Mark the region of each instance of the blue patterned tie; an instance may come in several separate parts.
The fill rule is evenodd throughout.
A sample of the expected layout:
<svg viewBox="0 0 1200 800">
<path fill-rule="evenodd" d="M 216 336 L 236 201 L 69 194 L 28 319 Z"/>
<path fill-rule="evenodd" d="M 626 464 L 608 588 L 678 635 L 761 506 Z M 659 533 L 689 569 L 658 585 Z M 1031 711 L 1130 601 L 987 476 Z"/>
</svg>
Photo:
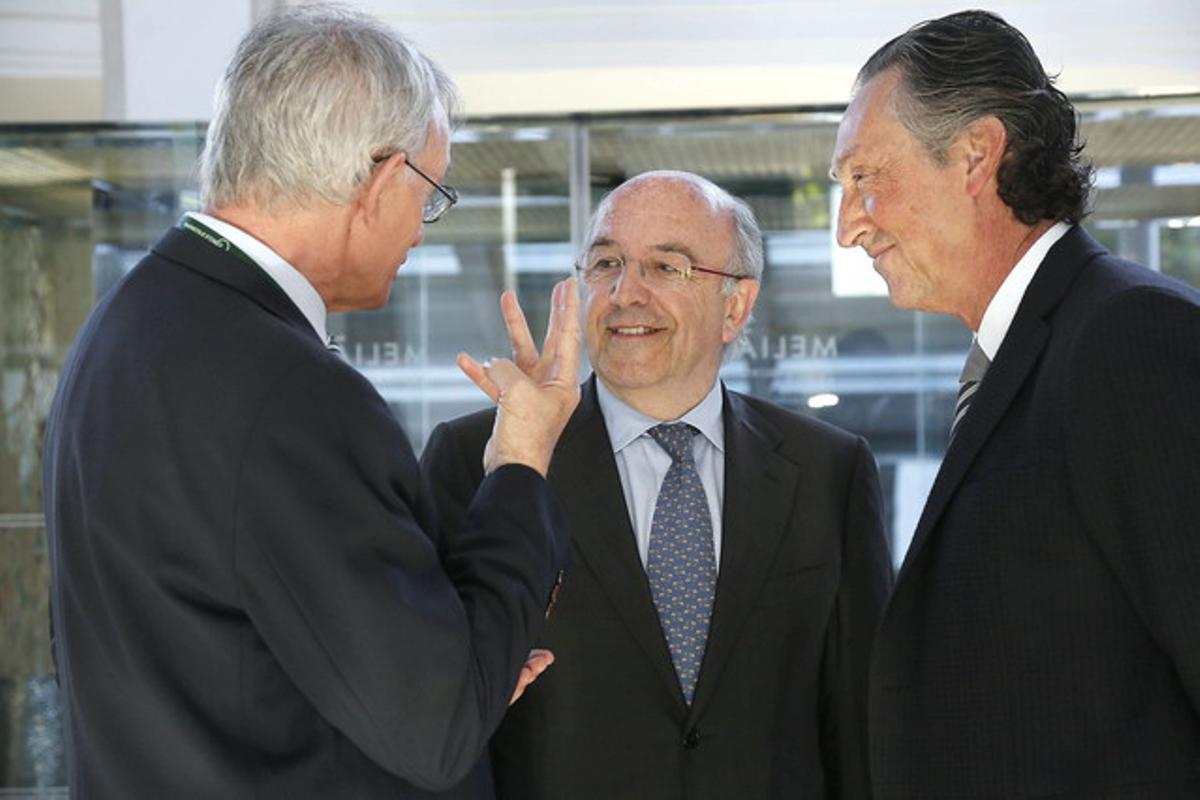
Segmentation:
<svg viewBox="0 0 1200 800">
<path fill-rule="evenodd" d="M 708 502 L 694 462 L 693 445 L 696 429 L 684 423 L 657 425 L 648 432 L 671 457 L 672 463 L 665 476 L 656 502 L 650 537 L 647 571 L 653 598 L 685 699 L 691 705 L 706 644 L 716 578 L 712 524 Z"/>
</svg>

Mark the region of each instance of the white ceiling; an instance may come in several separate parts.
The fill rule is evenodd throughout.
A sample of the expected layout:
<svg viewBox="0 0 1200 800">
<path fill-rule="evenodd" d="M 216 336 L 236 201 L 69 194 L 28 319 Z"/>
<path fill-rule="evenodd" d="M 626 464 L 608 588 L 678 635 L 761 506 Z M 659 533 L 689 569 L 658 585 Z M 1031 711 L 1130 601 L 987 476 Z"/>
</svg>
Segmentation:
<svg viewBox="0 0 1200 800">
<path fill-rule="evenodd" d="M 963 4 L 928 0 L 876 0 L 744 2 L 563 2 L 556 0 L 362 0 L 352 3 L 389 21 L 414 39 L 462 85 L 470 116 L 717 107 L 766 107 L 844 103 L 856 69 L 876 47 L 917 21 L 963 8 Z M 1071 94 L 1152 94 L 1200 92 L 1200 2 L 1196 0 L 1092 0 L 1008 0 L 988 5 L 1024 31 L 1050 71 L 1061 71 L 1060 85 Z M 0 98 L 18 83 L 70 79 L 85 92 L 89 81 L 99 86 L 113 54 L 104 54 L 102 21 L 117 3 L 123 15 L 170 13 L 196 27 L 217 25 L 246 15 L 198 14 L 195 2 L 155 0 L 0 0 Z M 205 61 L 219 64 L 227 55 L 210 53 L 200 62 L 182 52 L 176 63 L 154 63 L 152 69 L 170 87 L 172 70 L 194 70 Z M 269 0 L 220 0 L 250 7 L 253 14 L 280 3 Z M 205 119 L 209 96 L 202 96 L 183 115 Z M 4 108 L 0 119 L 13 119 L 20 109 Z"/>
</svg>

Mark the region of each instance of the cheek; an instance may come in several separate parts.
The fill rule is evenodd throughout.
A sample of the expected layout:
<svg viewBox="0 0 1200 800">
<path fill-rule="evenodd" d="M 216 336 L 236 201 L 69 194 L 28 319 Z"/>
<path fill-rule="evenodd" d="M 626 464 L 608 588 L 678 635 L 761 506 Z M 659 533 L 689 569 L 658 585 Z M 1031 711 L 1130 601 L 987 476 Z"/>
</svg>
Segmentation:
<svg viewBox="0 0 1200 800">
<path fill-rule="evenodd" d="M 692 308 L 682 309 L 674 309 L 672 315 L 677 322 L 677 327 L 681 340 L 687 347 L 702 351 L 719 348 L 729 327 L 724 309 L 725 303 L 706 303 Z"/>
<path fill-rule="evenodd" d="M 607 304 L 603 297 L 597 294 L 592 294 L 581 297 L 581 318 L 584 335 L 589 338 L 597 337 L 604 326 L 603 319 L 607 310 Z"/>
<path fill-rule="evenodd" d="M 907 201 L 903 194 L 895 191 L 889 187 L 873 188 L 864 195 L 863 203 L 864 213 L 879 227 L 895 227 L 898 223 L 898 215 L 908 214 Z"/>
<path fill-rule="evenodd" d="M 878 201 L 877 195 L 873 193 L 863 194 L 862 205 L 865 214 L 873 218 L 876 217 Z"/>
<path fill-rule="evenodd" d="M 606 306 L 606 301 L 603 293 L 589 291 L 580 298 L 581 307 L 586 318 L 592 321 L 596 320 L 604 314 Z"/>
</svg>

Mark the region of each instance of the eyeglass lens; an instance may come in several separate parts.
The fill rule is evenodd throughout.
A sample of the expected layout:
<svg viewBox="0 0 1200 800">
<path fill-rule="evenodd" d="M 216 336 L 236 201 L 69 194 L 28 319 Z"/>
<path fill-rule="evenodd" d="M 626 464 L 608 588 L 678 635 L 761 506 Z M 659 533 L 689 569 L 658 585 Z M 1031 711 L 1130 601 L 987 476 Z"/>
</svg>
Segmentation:
<svg viewBox="0 0 1200 800">
<path fill-rule="evenodd" d="M 742 277 L 719 270 L 695 265 L 687 256 L 680 253 L 667 252 L 656 254 L 640 261 L 627 261 L 620 255 L 598 251 L 593 251 L 579 264 L 578 269 L 584 281 L 592 284 L 613 282 L 627 264 L 640 264 L 642 279 L 656 283 L 678 285 L 687 283 L 696 271 L 737 279 Z"/>
</svg>

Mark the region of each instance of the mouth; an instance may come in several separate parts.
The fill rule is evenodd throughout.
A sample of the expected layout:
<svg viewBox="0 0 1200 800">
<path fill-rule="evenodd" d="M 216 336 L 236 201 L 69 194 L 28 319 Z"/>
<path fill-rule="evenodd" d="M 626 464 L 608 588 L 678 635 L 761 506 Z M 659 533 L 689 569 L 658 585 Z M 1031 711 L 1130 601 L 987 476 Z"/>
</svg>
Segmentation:
<svg viewBox="0 0 1200 800">
<path fill-rule="evenodd" d="M 866 249 L 866 253 L 872 260 L 874 268 L 878 271 L 881 258 L 895 246 L 891 244 L 889 244 L 884 246 L 872 249 Z"/>
<path fill-rule="evenodd" d="M 608 326 L 607 329 L 610 335 L 622 338 L 634 338 L 652 335 L 663 331 L 664 329 L 646 325 L 623 325 L 619 326 Z"/>
</svg>

